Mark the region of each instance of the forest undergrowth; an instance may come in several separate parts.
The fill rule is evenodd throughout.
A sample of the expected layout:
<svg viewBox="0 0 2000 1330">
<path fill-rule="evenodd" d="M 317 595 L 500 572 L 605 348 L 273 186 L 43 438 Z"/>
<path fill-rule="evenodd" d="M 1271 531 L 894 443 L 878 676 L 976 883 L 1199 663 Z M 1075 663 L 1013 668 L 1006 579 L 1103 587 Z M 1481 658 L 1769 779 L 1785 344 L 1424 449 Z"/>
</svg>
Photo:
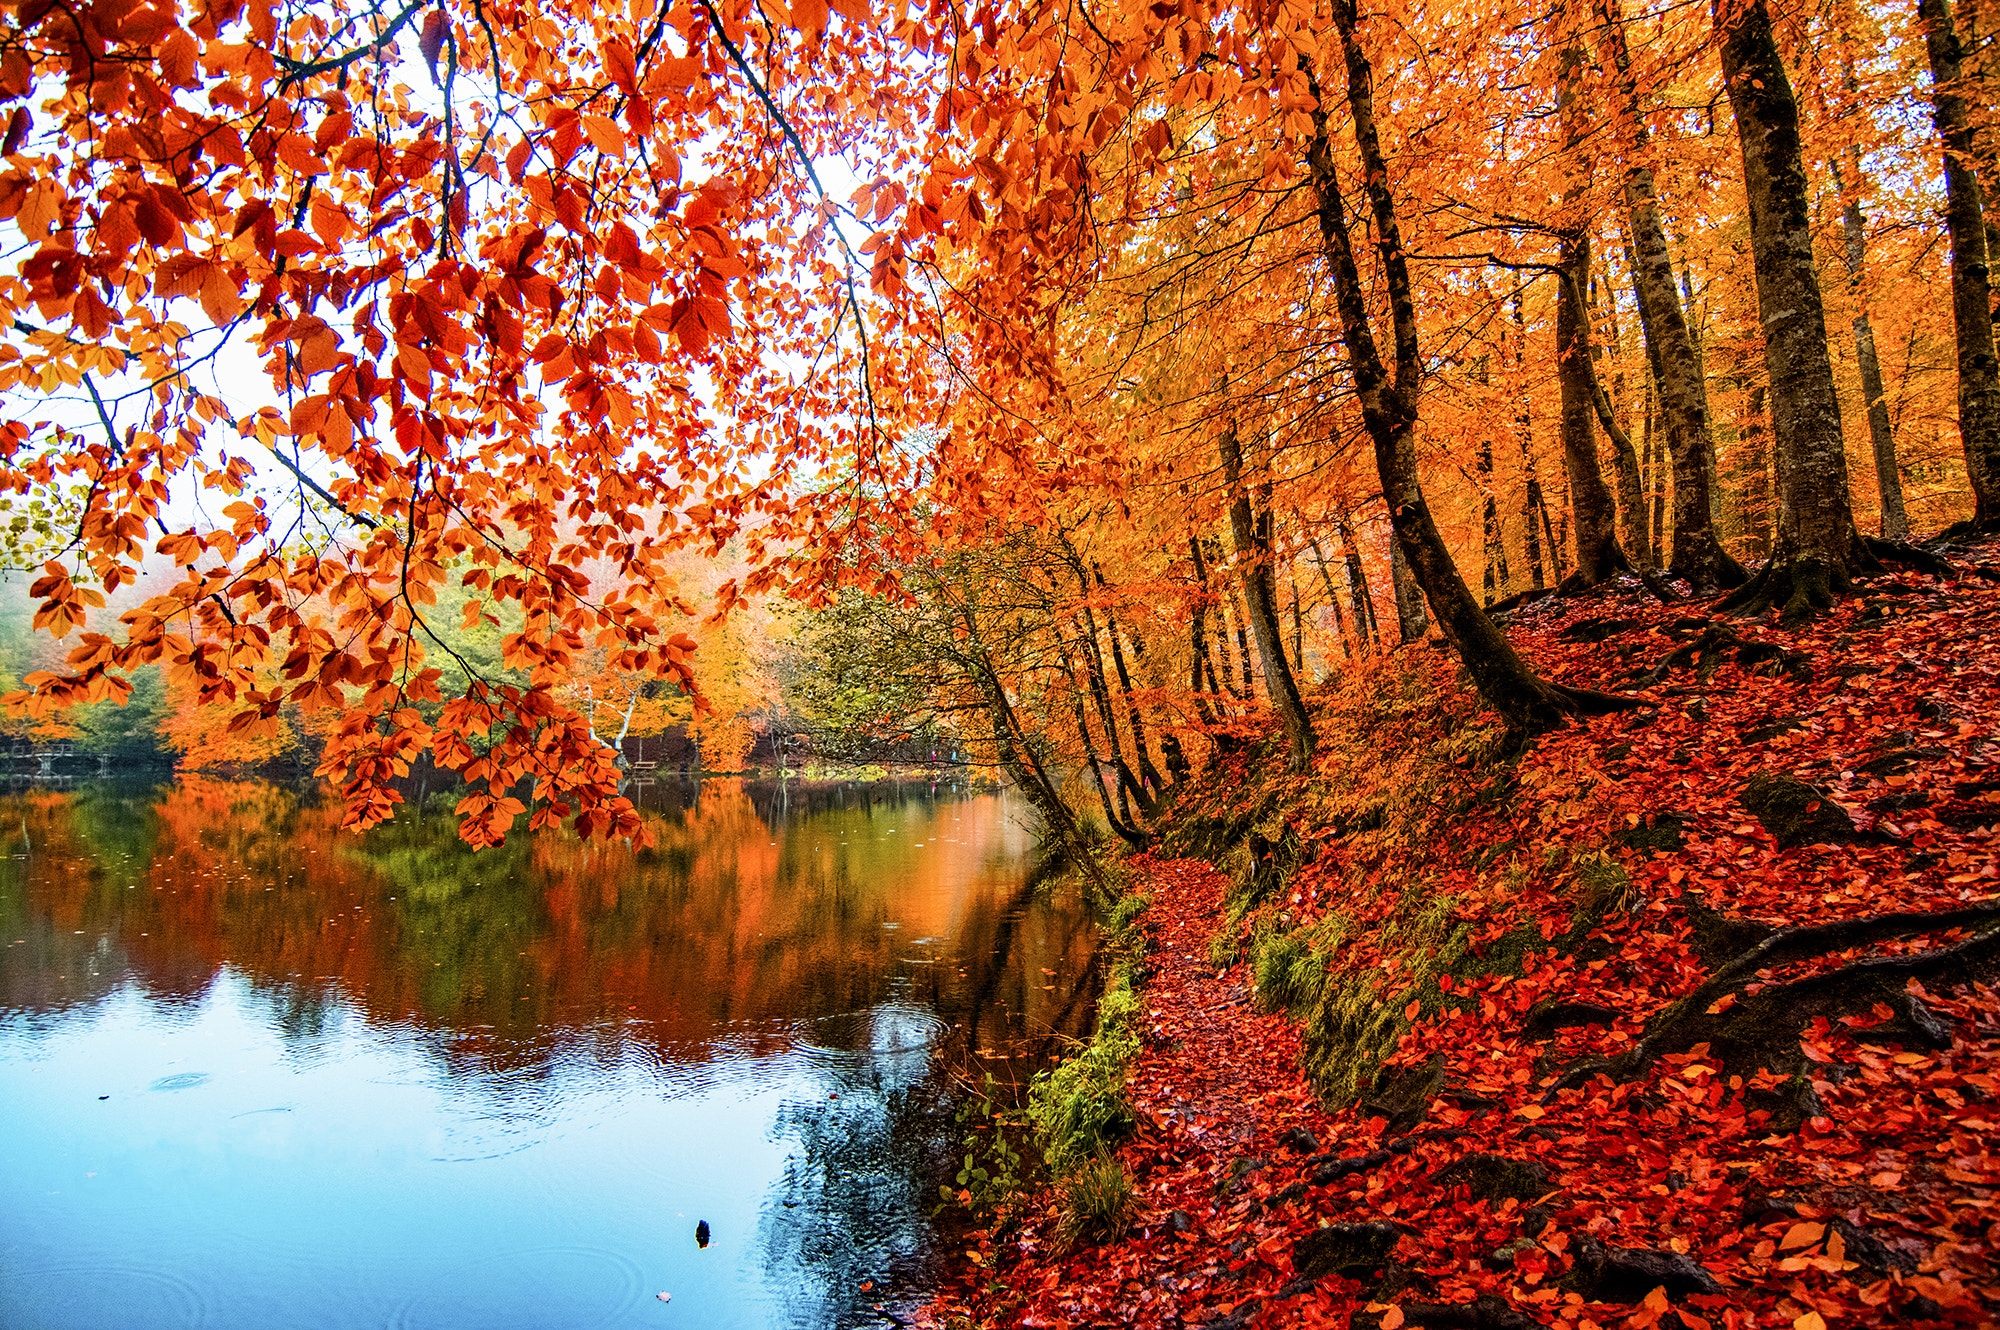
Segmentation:
<svg viewBox="0 0 2000 1330">
<path fill-rule="evenodd" d="M 1639 694 L 1656 705 L 1583 722 L 1514 750 L 1438 650 L 1413 648 L 1350 670 L 1311 697 L 1319 749 L 1310 773 L 1285 775 L 1282 734 L 1223 759 L 1175 800 L 1156 848 L 1123 864 L 1146 945 L 1135 999 L 1122 1005 L 1124 1114 L 1093 1105 L 1106 1135 L 1062 1185 L 1021 1197 L 968 1239 L 921 1323 L 930 1326 L 1688 1326 L 1983 1325 L 2000 1318 L 1994 1119 L 2000 1112 L 2000 854 L 2000 547 L 1957 551 L 1954 577 L 1886 576 L 1797 633 L 1626 589 L 1538 601 L 1512 611 L 1507 631 L 1545 675 L 1570 686 Z"/>
</svg>

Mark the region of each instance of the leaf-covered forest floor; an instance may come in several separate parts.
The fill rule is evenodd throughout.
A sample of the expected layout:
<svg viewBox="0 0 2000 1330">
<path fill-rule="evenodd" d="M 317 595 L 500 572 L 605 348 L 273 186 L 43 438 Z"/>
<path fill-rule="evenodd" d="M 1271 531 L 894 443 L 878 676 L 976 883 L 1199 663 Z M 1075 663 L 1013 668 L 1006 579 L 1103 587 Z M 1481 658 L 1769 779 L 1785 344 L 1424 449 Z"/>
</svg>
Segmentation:
<svg viewBox="0 0 2000 1330">
<path fill-rule="evenodd" d="M 1123 1237 L 1062 1250 L 1057 1194 L 1025 1197 L 1004 1221 L 977 1233 L 921 1323 L 939 1326 L 1702 1326 L 1991 1325 L 2000 1319 L 1995 1121 L 2000 1119 L 2000 855 L 2000 547 L 1952 551 L 1959 577 L 1886 576 L 1797 634 L 1623 591 L 1537 602 L 1514 612 L 1509 633 L 1543 671 L 1567 684 L 1644 693 L 1658 707 L 1588 721 L 1508 755 L 1437 650 L 1407 650 L 1322 688 L 1314 700 L 1321 749 L 1310 777 L 1290 777 L 1270 740 L 1223 761 L 1176 800 L 1158 851 L 1126 862 L 1130 888 L 1149 897 L 1141 1048 L 1126 1086 L 1136 1126 L 1115 1148 L 1135 1191 Z"/>
</svg>

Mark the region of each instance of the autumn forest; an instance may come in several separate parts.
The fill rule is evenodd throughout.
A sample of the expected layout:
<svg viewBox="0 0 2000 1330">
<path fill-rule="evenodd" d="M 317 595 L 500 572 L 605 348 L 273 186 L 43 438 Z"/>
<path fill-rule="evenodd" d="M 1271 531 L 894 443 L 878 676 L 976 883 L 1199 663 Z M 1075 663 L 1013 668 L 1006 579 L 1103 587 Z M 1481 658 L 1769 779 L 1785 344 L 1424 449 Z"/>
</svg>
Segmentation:
<svg viewBox="0 0 2000 1330">
<path fill-rule="evenodd" d="M 1007 1092 L 961 1077 L 930 1263 L 887 1295 L 855 1279 L 831 1325 L 1026 1326 L 1973 1326 L 2000 1316 L 1991 1108 L 1999 1089 L 2000 309 L 1989 268 L 2000 239 L 2000 10 L 1989 0 L 1483 0 L 896 1 L 7 0 L 0 35 L 0 539 L 5 736 L 19 751 L 161 752 L 181 770 L 313 783 L 315 834 L 374 846 L 441 806 L 472 864 L 537 836 L 576 854 L 665 855 L 698 814 L 646 806 L 647 772 L 895 773 L 1006 791 L 1036 835 L 1041 889 L 1079 892 L 1097 921 L 1093 1025 Z"/>
</svg>

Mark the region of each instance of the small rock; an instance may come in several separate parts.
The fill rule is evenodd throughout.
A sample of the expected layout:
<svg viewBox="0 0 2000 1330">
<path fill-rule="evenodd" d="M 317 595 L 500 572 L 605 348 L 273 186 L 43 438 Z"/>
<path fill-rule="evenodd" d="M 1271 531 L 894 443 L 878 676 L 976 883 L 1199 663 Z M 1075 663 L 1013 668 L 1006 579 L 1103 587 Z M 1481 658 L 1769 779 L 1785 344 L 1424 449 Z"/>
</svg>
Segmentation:
<svg viewBox="0 0 2000 1330">
<path fill-rule="evenodd" d="M 1385 1265 L 1401 1234 L 1394 1224 L 1383 1222 L 1335 1224 L 1309 1234 L 1294 1246 L 1293 1260 L 1295 1270 L 1300 1276 L 1316 1278 L 1332 1272 L 1351 1278 L 1361 1278 Z"/>
<path fill-rule="evenodd" d="M 1754 1227 L 1769 1223 L 1795 1220 L 1798 1216 L 1797 1204 L 1795 1200 L 1781 1193 L 1768 1193 L 1760 1189 L 1752 1189 L 1744 1194 L 1742 1208 L 1742 1219 L 1745 1225 Z"/>
<path fill-rule="evenodd" d="M 1387 1119 L 1392 1133 L 1401 1134 L 1418 1125 L 1429 1112 L 1430 1106 L 1443 1086 L 1446 1060 L 1441 1052 L 1420 1066 L 1394 1069 L 1385 1068 L 1378 1074 L 1371 1092 L 1362 1105 L 1363 1113 Z"/>
<path fill-rule="evenodd" d="M 1685 843 L 1685 819 L 1676 812 L 1661 812 L 1618 834 L 1617 838 L 1620 843 L 1635 848 L 1669 852 L 1681 850 Z"/>
<path fill-rule="evenodd" d="M 1303 1127 L 1294 1127 L 1281 1135 L 1279 1139 L 1280 1143 L 1301 1154 L 1316 1154 L 1320 1152 L 1320 1143 L 1311 1131 Z"/>
<path fill-rule="evenodd" d="M 1823 790 L 1786 773 L 1766 771 L 1753 775 L 1741 798 L 1742 805 L 1773 835 L 1781 849 L 1812 843 L 1841 843 L 1853 840 L 1856 830 L 1850 816 Z"/>
<path fill-rule="evenodd" d="M 695 1231 L 695 1238 L 698 1248 L 705 1249 L 709 1244 L 711 1233 L 709 1223 L 705 1219 L 698 1222 Z"/>
<path fill-rule="evenodd" d="M 1539 1237 L 1549 1229 L 1554 1220 L 1554 1212 L 1551 1208 L 1543 1206 L 1531 1206 L 1521 1210 L 1521 1219 L 1524 1232 L 1531 1237 Z"/>
<path fill-rule="evenodd" d="M 1744 732 L 1742 736 L 1746 742 L 1763 743 L 1786 734 L 1805 728 L 1805 721 L 1795 715 L 1776 719 L 1762 726 L 1756 727 Z"/>
<path fill-rule="evenodd" d="M 664 1291 L 656 1293 L 657 1300 L 663 1303 L 667 1303 L 671 1301 L 671 1293 Z"/>
<path fill-rule="evenodd" d="M 1641 1302 L 1654 1288 L 1664 1288 L 1668 1298 L 1678 1298 L 1693 1294 L 1721 1294 L 1724 1290 L 1707 1269 L 1686 1255 L 1651 1250 L 1609 1247 L 1587 1237 L 1577 1243 L 1574 1269 L 1563 1282 L 1588 1300 L 1627 1303 Z"/>
<path fill-rule="evenodd" d="M 1521 1034 L 1528 1039 L 1550 1038 L 1557 1030 L 1592 1025 L 1612 1026 L 1620 1014 L 1616 1009 L 1599 1004 L 1550 998 L 1537 1002 L 1526 1014 Z"/>
<path fill-rule="evenodd" d="M 1639 620 L 1628 618 L 1608 618 L 1595 621 L 1580 621 L 1569 626 L 1561 634 L 1564 639 L 1575 642 L 1600 643 L 1615 635 L 1644 626 Z"/>
<path fill-rule="evenodd" d="M 1763 1129 L 1774 1136 L 1794 1133 L 1810 1119 L 1825 1116 L 1825 1106 L 1810 1082 L 1803 1075 L 1794 1075 L 1770 1090 L 1762 1090 L 1752 1087 L 1745 1090 L 1745 1105 L 1751 1112 L 1764 1111 L 1770 1115 Z"/>
<path fill-rule="evenodd" d="M 1499 1269 L 1512 1268 L 1517 1257 L 1522 1253 L 1539 1249 L 1539 1245 L 1534 1239 L 1523 1236 L 1514 1239 L 1491 1252 L 1486 1259 L 1488 1266 Z"/>
<path fill-rule="evenodd" d="M 1166 1226 L 1169 1230 L 1177 1234 L 1184 1234 L 1192 1231 L 1194 1226 L 1191 1218 L 1186 1211 L 1177 1209 L 1170 1212 L 1167 1217 Z"/>
<path fill-rule="evenodd" d="M 1440 1186 L 1466 1185 L 1474 1197 L 1496 1204 L 1507 1198 L 1526 1201 L 1540 1197 L 1550 1189 L 1550 1174 L 1540 1162 L 1511 1159 L 1497 1154 L 1479 1153 L 1462 1158 L 1436 1174 L 1435 1179 Z"/>
<path fill-rule="evenodd" d="M 1840 1236 L 1845 1247 L 1846 1258 L 1877 1278 L 1888 1276 L 1892 1271 L 1907 1275 L 1916 1273 L 1920 1262 L 1910 1253 L 1889 1246 L 1867 1231 L 1843 1218 L 1835 1218 L 1831 1226 Z"/>
</svg>

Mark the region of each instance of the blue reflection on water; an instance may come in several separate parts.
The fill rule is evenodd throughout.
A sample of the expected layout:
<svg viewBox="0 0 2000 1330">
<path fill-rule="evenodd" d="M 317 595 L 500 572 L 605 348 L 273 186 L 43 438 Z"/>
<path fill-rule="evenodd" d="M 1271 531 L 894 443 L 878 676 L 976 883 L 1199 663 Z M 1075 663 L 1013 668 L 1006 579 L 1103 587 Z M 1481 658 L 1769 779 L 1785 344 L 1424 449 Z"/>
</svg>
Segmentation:
<svg viewBox="0 0 2000 1330">
<path fill-rule="evenodd" d="M 0 883 L 0 919 L 10 931 L 39 932 L 35 947 L 0 949 L 0 994 L 50 990 L 90 969 L 89 995 L 58 1002 L 0 1001 L 0 1324 L 12 1330 L 167 1330 L 171 1327 L 829 1327 L 881 1324 L 874 1303 L 907 1311 L 928 1252 L 928 1199 L 910 1135 L 913 1101 L 930 1094 L 939 1045 L 984 1018 L 967 994 L 1044 988 L 1023 978 L 1068 954 L 1087 929 L 1077 911 L 1020 895 L 1017 844 L 990 887 L 1000 922 L 897 944 L 866 1007 L 822 1012 L 809 982 L 756 1017 L 719 1022 L 699 1044 L 687 1043 L 685 1021 L 576 1012 L 532 1030 L 533 1056 L 509 1063 L 509 1034 L 471 1019 L 390 1021 L 340 986 L 274 982 L 246 941 L 203 982 L 166 990 L 133 974 L 118 948 L 119 919 L 101 919 L 96 937 L 53 923 L 66 888 Z M 1000 935 L 998 978 L 963 953 Z M 896 885 L 905 906 L 929 887 L 913 879 Z M 699 1220 L 712 1227 L 706 1250 L 693 1240 Z M 932 976 L 949 965 L 958 977 L 942 988 Z M 1029 1024 L 1016 997 L 1008 1024 Z"/>
</svg>

